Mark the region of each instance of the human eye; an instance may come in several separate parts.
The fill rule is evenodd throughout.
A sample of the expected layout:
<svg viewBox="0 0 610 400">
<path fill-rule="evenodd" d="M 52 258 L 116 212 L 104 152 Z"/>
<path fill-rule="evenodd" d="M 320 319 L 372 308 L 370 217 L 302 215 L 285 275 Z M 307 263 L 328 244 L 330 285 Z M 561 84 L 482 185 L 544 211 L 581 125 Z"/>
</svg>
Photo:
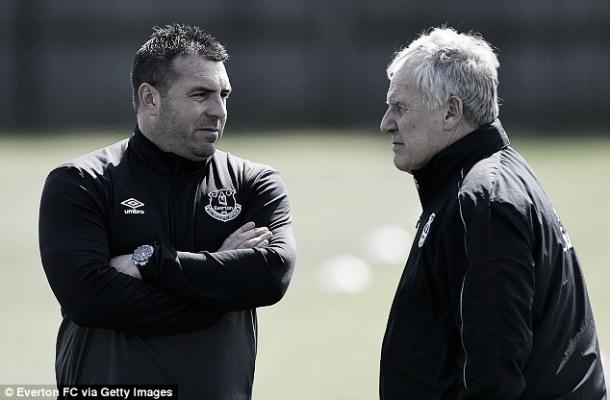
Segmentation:
<svg viewBox="0 0 610 400">
<path fill-rule="evenodd" d="M 198 91 L 193 92 L 190 97 L 194 100 L 197 101 L 201 101 L 205 100 L 208 96 L 209 95 L 209 91 L 202 90 L 198 90 Z"/>
<path fill-rule="evenodd" d="M 389 108 L 395 111 L 397 111 L 401 113 L 405 112 L 407 109 L 407 107 L 403 104 L 396 102 L 390 102 L 386 104 L 388 104 Z"/>
<path fill-rule="evenodd" d="M 397 102 L 393 104 L 393 107 L 401 113 L 404 113 L 408 108 L 405 104 L 398 102 Z"/>
</svg>

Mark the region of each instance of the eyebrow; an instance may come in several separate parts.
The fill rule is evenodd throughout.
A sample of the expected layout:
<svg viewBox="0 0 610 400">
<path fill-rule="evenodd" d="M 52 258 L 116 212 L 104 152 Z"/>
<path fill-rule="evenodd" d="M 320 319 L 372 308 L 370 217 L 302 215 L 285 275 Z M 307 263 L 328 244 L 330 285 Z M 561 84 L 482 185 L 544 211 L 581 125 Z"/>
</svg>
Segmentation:
<svg viewBox="0 0 610 400">
<path fill-rule="evenodd" d="M 197 86 L 195 87 L 190 89 L 189 92 L 190 93 L 201 92 L 203 91 L 208 92 L 214 92 L 218 90 L 214 89 L 204 86 Z M 225 88 L 220 90 L 221 93 L 229 93 L 231 92 L 231 88 Z"/>
<path fill-rule="evenodd" d="M 398 105 L 396 104 L 406 105 L 407 103 L 407 101 L 401 97 L 391 97 L 386 99 L 386 103 L 390 105 Z"/>
</svg>

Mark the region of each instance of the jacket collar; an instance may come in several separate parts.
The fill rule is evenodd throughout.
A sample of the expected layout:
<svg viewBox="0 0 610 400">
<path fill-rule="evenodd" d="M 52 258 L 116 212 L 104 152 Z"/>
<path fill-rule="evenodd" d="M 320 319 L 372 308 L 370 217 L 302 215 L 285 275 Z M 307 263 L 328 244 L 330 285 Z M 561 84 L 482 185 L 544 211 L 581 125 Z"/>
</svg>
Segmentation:
<svg viewBox="0 0 610 400">
<path fill-rule="evenodd" d="M 145 136 L 136 124 L 133 135 L 129 140 L 128 148 L 139 159 L 153 169 L 165 175 L 176 176 L 185 175 L 203 168 L 206 166 L 211 157 L 206 161 L 192 161 L 170 152 L 166 152 L 162 150 Z"/>
<path fill-rule="evenodd" d="M 475 163 L 508 146 L 510 141 L 499 120 L 482 126 L 438 153 L 422 168 L 413 172 L 421 203 L 424 209 L 433 199 L 462 169 L 465 175 Z"/>
</svg>

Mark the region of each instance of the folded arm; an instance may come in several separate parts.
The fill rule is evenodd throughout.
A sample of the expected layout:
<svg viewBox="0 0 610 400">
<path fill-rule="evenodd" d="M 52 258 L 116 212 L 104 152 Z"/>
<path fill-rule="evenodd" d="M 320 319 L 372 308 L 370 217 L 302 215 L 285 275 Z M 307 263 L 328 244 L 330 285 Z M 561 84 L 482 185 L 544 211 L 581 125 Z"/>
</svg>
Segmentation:
<svg viewBox="0 0 610 400">
<path fill-rule="evenodd" d="M 63 167 L 53 171 L 47 179 L 42 194 L 39 223 L 39 240 L 42 263 L 50 285 L 65 314 L 79 325 L 101 328 L 122 330 L 132 334 L 145 335 L 169 334 L 197 330 L 215 323 L 224 313 L 194 299 L 185 297 L 120 272 L 110 266 L 110 256 L 106 228 L 104 224 L 105 211 L 98 190 L 93 183 L 93 178 L 72 167 Z"/>
<path fill-rule="evenodd" d="M 208 252 L 194 253 L 177 251 L 166 244 L 157 245 L 158 259 L 150 266 L 140 267 L 143 279 L 179 295 L 196 299 L 203 303 L 215 308 L 227 311 L 245 309 L 274 304 L 282 298 L 286 291 L 292 275 L 296 254 L 296 250 L 287 195 L 285 185 L 276 171 L 267 170 L 259 175 L 253 183 L 245 207 L 244 221 L 253 221 L 257 227 L 268 227 L 272 234 L 268 241 L 251 248 L 237 248 L 223 245 L 217 252 Z"/>
</svg>

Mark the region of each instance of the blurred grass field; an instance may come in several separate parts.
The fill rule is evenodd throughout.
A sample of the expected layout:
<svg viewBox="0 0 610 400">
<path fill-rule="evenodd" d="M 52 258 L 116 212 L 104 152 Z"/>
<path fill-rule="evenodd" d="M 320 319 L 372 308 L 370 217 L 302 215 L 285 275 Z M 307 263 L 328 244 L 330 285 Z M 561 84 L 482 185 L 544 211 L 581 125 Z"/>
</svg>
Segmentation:
<svg viewBox="0 0 610 400">
<path fill-rule="evenodd" d="M 420 210 L 418 199 L 411 176 L 393 169 L 390 142 L 376 132 L 316 131 L 267 134 L 233 135 L 229 128 L 219 147 L 242 157 L 269 164 L 280 170 L 289 188 L 299 252 L 296 272 L 287 295 L 281 303 L 259 311 L 259 342 L 254 400 L 372 399 L 377 397 L 379 352 L 391 301 L 405 260 L 389 264 L 371 256 L 366 240 L 372 230 L 385 225 L 399 225 L 411 236 Z M 56 333 L 60 320 L 59 307 L 46 281 L 39 259 L 37 240 L 37 224 L 39 197 L 46 174 L 55 165 L 120 139 L 124 132 L 99 132 L 94 133 L 44 136 L 0 135 L 0 253 L 2 257 L 0 288 L 0 312 L 2 323 L 0 335 L 0 384 L 52 383 Z M 610 198 L 610 140 L 609 135 L 569 137 L 530 136 L 524 132 L 513 137 L 513 145 L 523 153 L 537 172 L 569 232 L 584 269 L 595 314 L 602 348 L 610 354 L 610 275 L 607 232 L 610 218 L 607 208 Z M 331 293 L 321 290 L 318 269 L 328 259 L 340 255 L 356 256 L 370 266 L 370 282 L 357 293 Z M 403 245 L 407 250 L 411 243 L 407 241 Z"/>
</svg>

